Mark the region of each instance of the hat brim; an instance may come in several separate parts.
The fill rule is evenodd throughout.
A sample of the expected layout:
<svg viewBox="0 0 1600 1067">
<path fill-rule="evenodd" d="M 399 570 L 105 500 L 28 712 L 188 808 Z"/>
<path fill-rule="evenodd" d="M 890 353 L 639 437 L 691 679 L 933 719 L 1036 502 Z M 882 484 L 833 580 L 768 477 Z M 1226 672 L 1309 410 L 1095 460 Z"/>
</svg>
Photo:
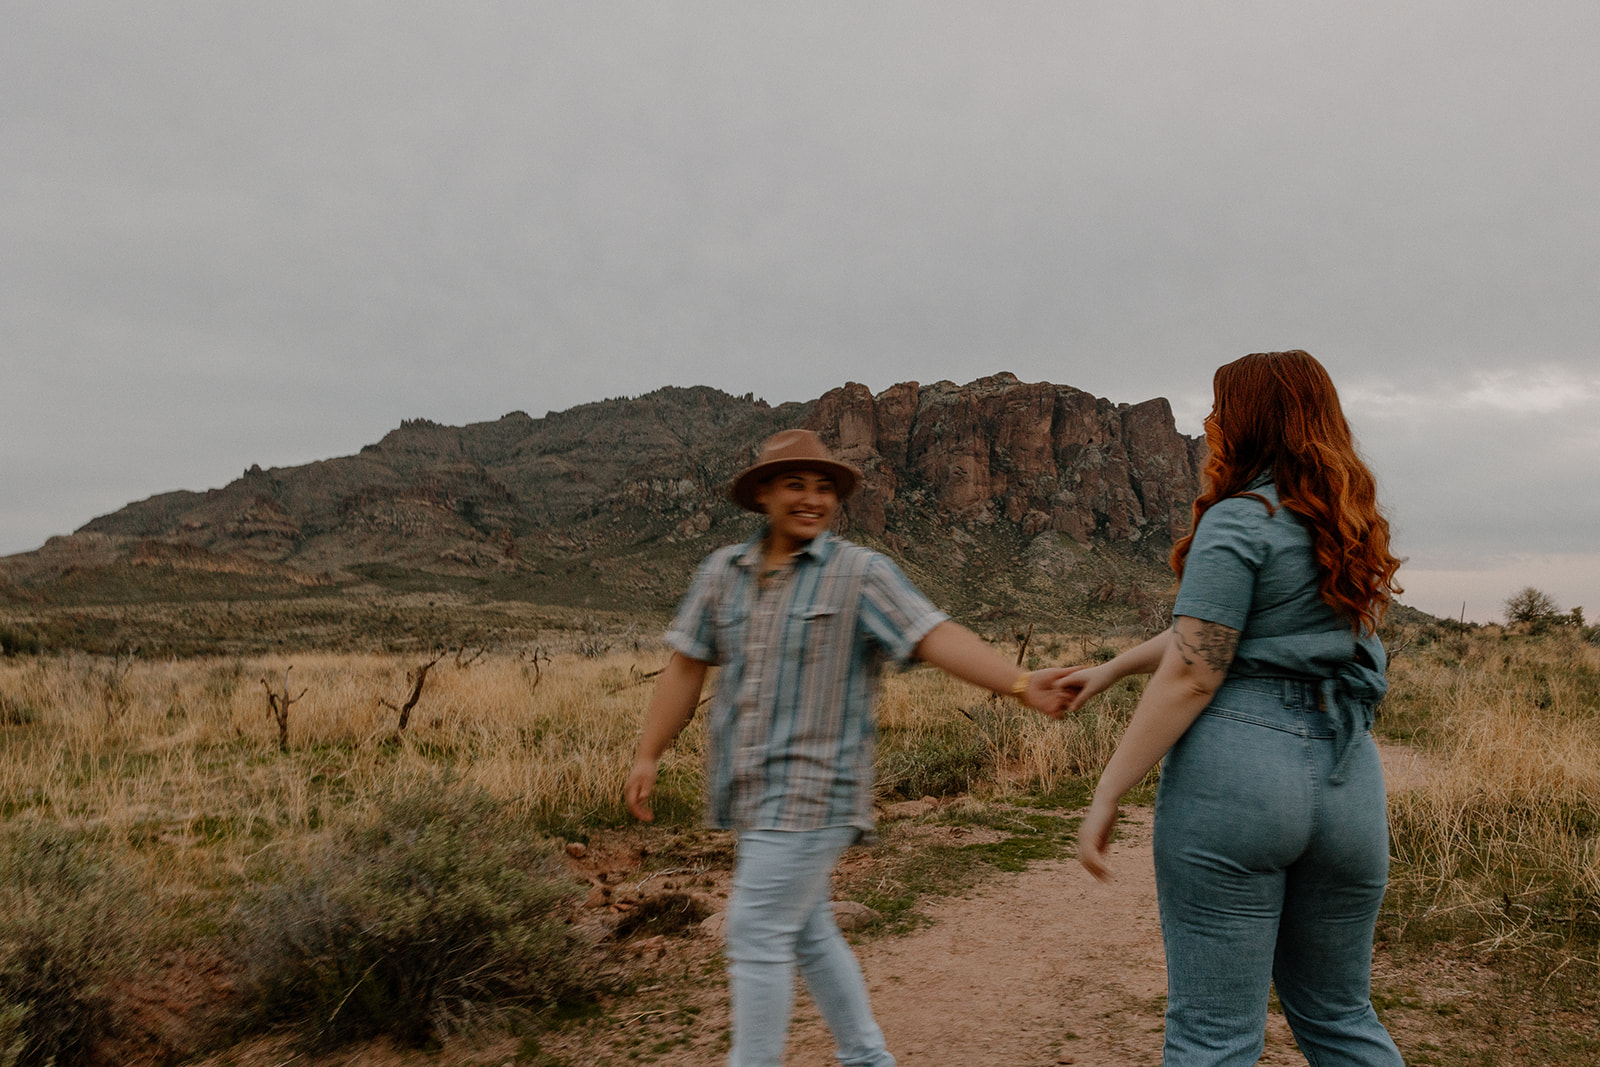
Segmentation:
<svg viewBox="0 0 1600 1067">
<path fill-rule="evenodd" d="M 746 510 L 758 513 L 765 511 L 755 497 L 759 486 L 765 481 L 791 471 L 810 470 L 824 473 L 833 479 L 838 498 L 843 501 L 854 492 L 860 477 L 860 471 L 849 464 L 832 460 L 799 457 L 776 460 L 758 464 L 741 473 L 729 487 L 728 494 L 733 501 Z"/>
</svg>

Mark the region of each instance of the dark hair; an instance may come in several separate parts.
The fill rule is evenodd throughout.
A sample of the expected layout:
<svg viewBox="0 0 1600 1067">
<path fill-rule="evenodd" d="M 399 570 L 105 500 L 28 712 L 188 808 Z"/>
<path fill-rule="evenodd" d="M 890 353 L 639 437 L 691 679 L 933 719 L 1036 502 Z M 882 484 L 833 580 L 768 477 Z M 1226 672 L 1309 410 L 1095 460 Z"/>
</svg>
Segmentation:
<svg viewBox="0 0 1600 1067">
<path fill-rule="evenodd" d="M 1281 504 L 1303 519 L 1312 533 L 1314 554 L 1321 571 L 1319 586 L 1322 599 L 1359 629 L 1375 630 L 1393 596 L 1403 591 L 1394 579 L 1401 560 L 1391 554 L 1389 524 L 1377 506 L 1374 478 L 1356 450 L 1332 381 L 1320 363 L 1303 350 L 1248 355 L 1219 368 L 1214 375 L 1214 407 L 1207 421 L 1208 456 L 1200 494 L 1194 504 L 1191 532 L 1175 544 L 1170 561 L 1180 578 L 1199 522 L 1207 510 L 1222 499 L 1247 494 L 1247 485 L 1262 472 L 1271 472 Z"/>
</svg>

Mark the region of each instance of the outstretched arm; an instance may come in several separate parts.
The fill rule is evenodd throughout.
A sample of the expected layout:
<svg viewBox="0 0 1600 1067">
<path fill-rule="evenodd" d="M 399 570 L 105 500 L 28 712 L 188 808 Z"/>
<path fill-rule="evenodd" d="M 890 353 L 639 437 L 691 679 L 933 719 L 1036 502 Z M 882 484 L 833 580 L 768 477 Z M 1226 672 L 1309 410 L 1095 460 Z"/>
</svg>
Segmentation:
<svg viewBox="0 0 1600 1067">
<path fill-rule="evenodd" d="M 1061 685 L 1069 696 L 1068 711 L 1078 711 L 1092 698 L 1126 677 L 1135 674 L 1151 674 L 1157 669 L 1164 654 L 1174 639 L 1174 632 L 1169 629 L 1101 664 L 1090 667 L 1074 667 L 1071 674 Z"/>
<path fill-rule="evenodd" d="M 969 630 L 953 622 L 945 621 L 936 626 L 916 646 L 914 654 L 920 659 L 958 678 L 999 694 L 1019 696 L 1027 705 L 1052 718 L 1058 718 L 1064 713 L 1065 695 L 1056 685 L 1070 673 L 1064 668 L 1050 668 L 1024 673 Z M 1026 678 L 1026 687 L 1018 694 L 1013 687 Z"/>
<path fill-rule="evenodd" d="M 1109 876 L 1105 858 L 1121 797 L 1143 778 L 1200 715 L 1224 681 L 1239 641 L 1239 630 L 1185 616 L 1176 617 L 1168 645 L 1124 735 L 1101 776 L 1088 814 L 1080 827 L 1079 860 L 1097 879 Z"/>
<path fill-rule="evenodd" d="M 624 788 L 624 797 L 631 814 L 644 821 L 653 821 L 653 811 L 648 803 L 655 786 L 659 761 L 665 751 L 691 720 L 698 704 L 708 665 L 675 652 L 657 682 L 649 707 L 633 765 Z"/>
</svg>

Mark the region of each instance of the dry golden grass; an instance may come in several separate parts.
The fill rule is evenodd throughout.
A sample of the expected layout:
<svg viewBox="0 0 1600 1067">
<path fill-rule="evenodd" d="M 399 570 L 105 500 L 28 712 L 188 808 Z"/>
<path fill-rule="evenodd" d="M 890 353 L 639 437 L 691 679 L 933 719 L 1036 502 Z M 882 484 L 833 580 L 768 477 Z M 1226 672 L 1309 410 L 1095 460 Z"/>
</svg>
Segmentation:
<svg viewBox="0 0 1600 1067">
<path fill-rule="evenodd" d="M 308 654 L 285 658 L 120 661 L 82 655 L 0 661 L 0 704 L 15 725 L 0 727 L 0 811 L 5 817 L 101 828 L 138 851 L 171 891 L 191 879 L 214 887 L 248 855 L 317 829 L 336 810 L 358 807 L 409 783 L 448 772 L 511 805 L 536 830 L 572 835 L 626 820 L 619 796 L 652 684 L 641 676 L 665 663 L 664 649 L 591 658 L 562 654 L 536 671 L 526 659 L 492 653 L 464 667 L 447 656 L 431 669 L 407 731 L 396 739 L 396 710 L 411 690 L 406 673 L 427 660 L 384 655 Z M 1124 693 L 1078 719 L 1058 724 L 927 669 L 887 677 L 880 705 L 884 749 L 910 768 L 929 758 L 962 764 L 979 787 L 1003 792 L 1050 789 L 1103 763 L 1132 703 Z M 664 760 L 661 788 L 666 817 L 690 821 L 698 810 L 703 738 L 698 718 Z M 279 754 L 262 680 L 282 691 L 287 671 L 290 752 Z"/>
<path fill-rule="evenodd" d="M 1600 648 L 1580 641 L 1575 631 L 1527 638 L 1493 631 L 1453 638 L 1403 656 L 1392 666 L 1394 726 L 1428 748 L 1427 772 L 1420 786 L 1391 798 L 1395 897 L 1406 905 L 1406 918 L 1429 931 L 1493 949 L 1553 949 L 1600 966 L 1600 723 Z"/>
<path fill-rule="evenodd" d="M 395 739 L 396 705 L 410 693 L 407 672 L 426 660 L 392 655 L 308 654 L 285 658 L 119 661 L 81 655 L 0 660 L 0 744 L 0 816 L 101 829 L 136 852 L 168 892 L 215 890 L 252 854 L 315 831 L 330 815 L 446 772 L 511 805 L 535 831 L 574 835 L 626 821 L 619 793 L 652 684 L 640 676 L 663 665 L 665 650 L 650 648 L 592 659 L 566 653 L 536 670 L 525 658 L 493 653 L 463 667 L 447 656 L 433 668 L 405 735 Z M 1600 649 L 1567 632 L 1534 639 L 1491 632 L 1414 640 L 1392 667 L 1394 690 L 1379 728 L 1430 750 L 1426 781 L 1392 801 L 1397 886 L 1426 902 L 1425 917 L 1476 916 L 1489 938 L 1553 939 L 1564 929 L 1600 928 Z M 879 704 L 885 795 L 971 788 L 991 794 L 1052 793 L 1103 766 L 1137 697 L 1138 683 L 1126 683 L 1082 715 L 1055 723 L 928 669 L 887 676 Z M 691 822 L 698 810 L 703 739 L 698 719 L 666 758 L 661 785 L 665 817 Z M 288 755 L 279 754 L 261 679 L 281 689 L 286 672 L 291 696 Z"/>
<path fill-rule="evenodd" d="M 94 821 L 121 831 L 157 820 L 179 835 L 197 833 L 207 821 L 227 820 L 242 837 L 256 836 L 254 828 L 313 829 L 324 805 L 358 803 L 375 789 L 447 769 L 533 814 L 584 820 L 616 810 L 616 797 L 648 687 L 630 684 L 635 656 L 592 661 L 566 656 L 544 666 L 537 687 L 532 668 L 518 659 L 489 657 L 460 669 L 447 658 L 432 669 L 406 734 L 395 741 L 396 711 L 380 702 L 402 703 L 411 689 L 405 674 L 425 659 L 324 654 L 242 661 L 195 660 L 117 665 L 84 656 L 0 663 L 0 693 L 30 721 L 8 729 L 0 746 L 0 803 L 6 811 Z M 303 694 L 289 709 L 290 754 L 279 755 L 261 678 L 283 688 L 286 670 L 291 697 Z M 693 763 L 698 735 L 690 733 L 676 761 Z"/>
</svg>

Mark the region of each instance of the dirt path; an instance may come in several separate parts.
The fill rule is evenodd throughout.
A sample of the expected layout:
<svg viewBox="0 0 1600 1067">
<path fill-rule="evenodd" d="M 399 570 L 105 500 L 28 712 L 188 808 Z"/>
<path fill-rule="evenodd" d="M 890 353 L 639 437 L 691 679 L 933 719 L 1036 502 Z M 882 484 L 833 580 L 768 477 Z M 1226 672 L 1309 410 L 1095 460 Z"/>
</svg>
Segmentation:
<svg viewBox="0 0 1600 1067">
<path fill-rule="evenodd" d="M 1114 883 L 1099 884 L 1074 861 L 1040 862 L 1021 874 L 997 876 L 967 896 L 926 905 L 932 926 L 909 936 L 876 940 L 857 947 L 877 1014 L 891 1049 L 904 1067 L 957 1067 L 988 1062 L 1021 1065 L 1070 1063 L 1084 1067 L 1139 1067 L 1159 1064 L 1166 974 L 1155 898 L 1149 808 L 1128 809 L 1113 855 Z M 794 1067 L 834 1065 L 832 1040 L 813 1007 L 802 997 L 787 1061 Z M 1280 1014 L 1270 1015 L 1263 1065 L 1305 1065 Z M 1390 791 L 1409 788 L 1424 773 L 1418 755 L 1408 749 L 1382 749 Z"/>
<path fill-rule="evenodd" d="M 877 1014 L 892 1050 L 905 1067 L 939 1067 L 982 1063 L 1116 1065 L 1158 1064 L 1165 978 L 1150 862 L 1149 809 L 1130 810 L 1123 838 L 1113 849 L 1117 882 L 1098 884 L 1075 861 L 1040 862 L 1021 874 L 998 876 L 966 897 L 941 901 L 924 908 L 934 925 L 909 936 L 877 940 L 858 948 Z M 808 1004 L 795 1029 L 789 1063 L 809 1067 L 833 1062 L 831 1037 Z"/>
<path fill-rule="evenodd" d="M 1021 874 L 998 876 L 970 894 L 925 907 L 934 924 L 910 936 L 882 939 L 857 947 L 877 1014 L 893 1052 L 904 1067 L 956 1067 L 984 1063 L 1138 1067 L 1160 1064 L 1165 975 L 1152 872 L 1149 808 L 1129 809 L 1121 837 L 1112 850 L 1116 881 L 1099 884 L 1074 861 L 1040 862 Z M 813 1007 L 802 1000 L 787 1062 L 794 1067 L 833 1065 L 831 1038 Z M 1262 1064 L 1303 1064 L 1281 1019 L 1276 1019 Z"/>
</svg>

